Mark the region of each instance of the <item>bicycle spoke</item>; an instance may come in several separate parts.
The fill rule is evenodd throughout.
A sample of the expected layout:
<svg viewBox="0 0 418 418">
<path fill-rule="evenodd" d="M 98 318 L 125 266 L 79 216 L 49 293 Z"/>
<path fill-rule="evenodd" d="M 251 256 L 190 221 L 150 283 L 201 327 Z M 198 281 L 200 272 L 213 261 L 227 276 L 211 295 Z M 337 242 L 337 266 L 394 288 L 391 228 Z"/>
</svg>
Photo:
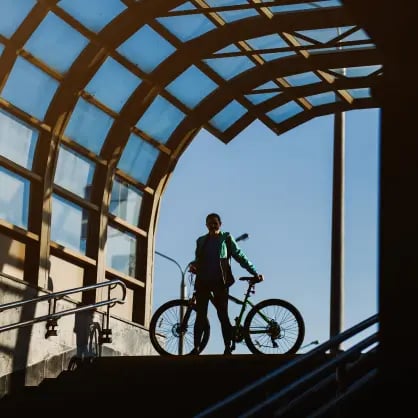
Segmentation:
<svg viewBox="0 0 418 418">
<path fill-rule="evenodd" d="M 304 326 L 303 321 L 298 311 L 291 305 L 286 302 L 279 300 L 267 300 L 259 304 L 249 313 L 246 321 L 247 329 L 247 344 L 251 351 L 267 354 L 283 354 L 296 351 L 300 346 L 304 336 Z"/>
<path fill-rule="evenodd" d="M 173 300 L 163 305 L 156 311 L 151 319 L 150 326 L 150 338 L 153 346 L 157 352 L 163 355 L 187 355 L 194 349 L 194 326 L 196 318 L 196 311 L 189 308 L 188 302 L 183 300 Z M 209 338 L 209 324 L 207 324 L 202 340 L 202 349 L 205 347 Z M 188 320 L 183 325 L 181 320 L 181 315 Z"/>
</svg>

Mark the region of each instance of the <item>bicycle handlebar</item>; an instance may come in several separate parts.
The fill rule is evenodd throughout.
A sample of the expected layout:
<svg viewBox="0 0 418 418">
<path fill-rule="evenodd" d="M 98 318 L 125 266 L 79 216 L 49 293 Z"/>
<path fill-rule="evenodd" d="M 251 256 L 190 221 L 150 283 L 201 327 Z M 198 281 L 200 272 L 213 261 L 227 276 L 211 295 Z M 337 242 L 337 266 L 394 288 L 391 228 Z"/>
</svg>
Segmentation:
<svg viewBox="0 0 418 418">
<path fill-rule="evenodd" d="M 239 280 L 242 281 L 246 281 L 252 284 L 256 284 L 262 282 L 257 278 L 259 277 L 253 276 L 246 277 L 248 276 L 244 277 L 240 277 Z"/>
</svg>

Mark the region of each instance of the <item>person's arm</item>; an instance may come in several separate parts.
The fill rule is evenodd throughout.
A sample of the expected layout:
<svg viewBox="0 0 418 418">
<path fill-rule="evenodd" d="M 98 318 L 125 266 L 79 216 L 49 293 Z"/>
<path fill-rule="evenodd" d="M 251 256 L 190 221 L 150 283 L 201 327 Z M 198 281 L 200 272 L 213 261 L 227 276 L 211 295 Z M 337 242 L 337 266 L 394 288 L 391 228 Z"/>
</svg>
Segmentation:
<svg viewBox="0 0 418 418">
<path fill-rule="evenodd" d="M 198 240 L 196 240 L 195 257 L 195 259 L 189 263 L 189 267 L 188 269 L 190 273 L 196 274 L 197 273 L 197 269 L 198 251 Z"/>
<path fill-rule="evenodd" d="M 263 275 L 258 273 L 253 263 L 249 260 L 245 254 L 240 248 L 232 235 L 228 235 L 230 236 L 230 243 L 231 255 L 238 263 L 242 268 L 246 269 L 249 273 L 258 278 L 259 282 L 264 280 Z"/>
</svg>

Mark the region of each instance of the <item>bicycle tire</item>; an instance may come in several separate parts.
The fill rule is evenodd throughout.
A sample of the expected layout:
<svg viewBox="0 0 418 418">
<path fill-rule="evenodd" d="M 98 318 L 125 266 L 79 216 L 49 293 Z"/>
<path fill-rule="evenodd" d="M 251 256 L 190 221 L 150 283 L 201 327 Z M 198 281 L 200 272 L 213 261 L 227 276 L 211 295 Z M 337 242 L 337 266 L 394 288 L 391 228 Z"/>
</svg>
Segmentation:
<svg viewBox="0 0 418 418">
<path fill-rule="evenodd" d="M 287 301 L 279 299 L 268 299 L 260 302 L 253 307 L 249 312 L 244 322 L 244 336 L 247 347 L 254 354 L 293 354 L 297 352 L 302 345 L 305 335 L 305 325 L 302 315 L 296 307 Z M 265 318 L 269 319 L 268 323 Z"/>
<path fill-rule="evenodd" d="M 191 307 L 188 300 L 177 299 L 166 302 L 157 309 L 151 318 L 149 330 L 151 344 L 160 355 L 189 355 L 194 347 L 194 325 L 196 317 L 196 311 L 194 307 Z M 190 316 L 186 326 L 186 330 L 183 334 L 183 349 L 180 353 L 181 334 L 179 317 L 182 307 L 185 313 L 187 309 L 190 309 Z M 210 327 L 208 319 L 206 319 L 206 324 L 204 328 L 199 354 L 203 351 L 209 341 L 210 331 Z"/>
</svg>

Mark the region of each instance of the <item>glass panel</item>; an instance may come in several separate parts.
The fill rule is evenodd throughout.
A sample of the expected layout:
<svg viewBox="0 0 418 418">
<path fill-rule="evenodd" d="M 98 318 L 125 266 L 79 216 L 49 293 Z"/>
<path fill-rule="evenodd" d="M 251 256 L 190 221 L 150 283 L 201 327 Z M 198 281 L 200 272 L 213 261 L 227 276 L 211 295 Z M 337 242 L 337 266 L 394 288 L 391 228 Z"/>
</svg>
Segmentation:
<svg viewBox="0 0 418 418">
<path fill-rule="evenodd" d="M 142 202 L 143 193 L 126 183 L 115 178 L 113 184 L 110 204 L 109 211 L 116 216 L 125 220 L 131 224 L 136 225 L 138 224 L 139 214 Z"/>
<path fill-rule="evenodd" d="M 59 244 L 81 253 L 85 254 L 86 244 L 86 229 L 88 218 L 88 212 L 77 205 L 56 195 L 53 195 L 52 202 L 51 227 L 51 239 Z"/>
<path fill-rule="evenodd" d="M 273 35 L 269 35 L 251 39 L 246 41 L 253 49 L 258 50 L 268 49 L 275 48 L 289 48 L 289 46 L 283 39 L 283 38 L 276 34 L 271 34 Z M 261 53 L 259 54 L 264 60 L 269 61 L 281 58 L 292 55 L 296 55 L 296 52 L 292 51 L 285 51 L 281 52 Z"/>
<path fill-rule="evenodd" d="M 287 119 L 288 119 L 303 111 L 303 108 L 295 102 L 291 101 L 279 107 L 278 107 L 272 111 L 267 113 L 267 114 L 271 119 L 277 123 L 280 123 Z"/>
<path fill-rule="evenodd" d="M 129 174 L 130 176 L 144 184 L 147 183 L 150 173 L 154 165 L 159 153 L 158 149 L 157 149 L 134 134 L 131 135 L 119 161 L 118 168 L 119 168 Z"/>
<path fill-rule="evenodd" d="M 196 106 L 214 90 L 219 86 L 216 83 L 196 67 L 194 65 L 190 67 L 165 88 L 165 89 L 187 106 L 192 109 Z M 189 87 L 193 86 L 193 88 Z"/>
<path fill-rule="evenodd" d="M 263 93 L 265 94 L 260 93 L 258 94 L 253 94 L 244 96 L 255 105 L 263 102 L 269 99 L 278 95 L 280 93 Z"/>
<path fill-rule="evenodd" d="M 108 267 L 112 268 L 129 276 L 135 277 L 136 263 L 136 238 L 132 235 L 121 231 L 109 225 L 108 230 L 106 248 L 106 258 Z"/>
<path fill-rule="evenodd" d="M 356 99 L 366 98 L 370 98 L 371 97 L 370 88 L 359 88 L 357 89 L 349 89 L 347 90 L 350 95 Z"/>
<path fill-rule="evenodd" d="M 287 48 L 289 47 L 288 43 L 284 41 L 282 37 L 276 34 L 271 34 L 269 35 L 263 36 L 255 38 L 249 39 L 246 42 L 254 49 L 258 50 L 262 49 L 275 48 Z"/>
<path fill-rule="evenodd" d="M 86 91 L 113 110 L 119 112 L 131 94 L 141 82 L 141 80 L 128 70 L 110 57 L 108 57 L 96 73 L 86 88 Z"/>
<path fill-rule="evenodd" d="M 0 0 L 0 34 L 1 34 L 9 38 L 12 36 L 18 27 L 34 6 L 36 4 L 36 0 Z"/>
<path fill-rule="evenodd" d="M 18 57 L 10 74 L 2 93 L 2 97 L 23 110 L 41 120 L 43 120 L 45 114 L 58 86 L 58 82 L 50 77 L 45 73 L 21 57 Z"/>
<path fill-rule="evenodd" d="M 225 107 L 210 120 L 210 123 L 215 127 L 221 131 L 225 131 L 229 127 L 247 112 L 247 109 L 239 103 L 234 100 Z"/>
<path fill-rule="evenodd" d="M 54 180 L 56 184 L 72 192 L 85 199 L 89 199 L 92 179 L 94 173 L 95 165 L 93 162 L 79 155 L 74 151 L 62 146 L 61 146 L 59 150 L 57 165 Z"/>
<path fill-rule="evenodd" d="M 203 61 L 222 77 L 227 80 L 255 66 L 254 62 L 245 56 L 239 56 L 235 57 L 219 58 L 208 59 Z M 224 49 L 218 52 L 237 52 L 240 50 L 234 45 L 230 45 L 229 47 Z"/>
<path fill-rule="evenodd" d="M 217 12 L 226 22 L 230 22 L 246 18 L 247 17 L 258 15 L 258 12 L 254 9 L 245 9 L 241 10 L 234 10 L 222 12 Z M 206 3 L 211 7 L 215 7 L 230 6 L 248 4 L 242 0 L 206 0 Z"/>
<path fill-rule="evenodd" d="M 366 32 L 362 29 L 360 29 L 352 33 L 348 36 L 342 39 L 343 42 L 351 41 L 370 40 L 370 38 Z"/>
<path fill-rule="evenodd" d="M 142 70 L 147 73 L 152 71 L 164 60 L 175 51 L 175 47 L 156 32 L 149 25 L 145 25 L 116 49 L 122 55 L 135 64 Z"/>
<path fill-rule="evenodd" d="M 136 126 L 148 135 L 161 143 L 166 143 L 171 134 L 184 118 L 185 114 L 161 96 L 157 96 L 147 110 L 139 120 Z"/>
<path fill-rule="evenodd" d="M 65 134 L 84 146 L 99 155 L 99 153 L 106 136 L 113 122 L 113 118 L 108 115 L 93 105 L 81 98 L 78 101 L 70 120 L 65 130 Z"/>
<path fill-rule="evenodd" d="M 30 170 L 32 166 L 34 152 L 37 142 L 38 132 L 12 116 L 0 110 L 0 153 L 7 158 L 24 167 Z"/>
<path fill-rule="evenodd" d="M 333 40 L 342 34 L 346 31 L 353 28 L 351 26 L 349 27 L 339 27 L 341 28 L 333 27 L 329 28 L 319 29 L 300 31 L 296 32 L 298 33 L 324 44 Z"/>
<path fill-rule="evenodd" d="M 306 97 L 306 98 L 313 106 L 317 106 L 326 104 L 333 103 L 336 101 L 336 97 L 335 93 L 331 92 L 324 92 L 326 93 L 322 93 Z"/>
<path fill-rule="evenodd" d="M 173 34 L 179 39 L 185 42 L 201 35 L 211 30 L 216 28 L 216 25 L 203 15 L 199 14 L 189 15 L 158 18 L 157 20 Z M 175 11 L 196 9 L 197 8 L 188 2 L 175 9 Z"/>
<path fill-rule="evenodd" d="M 280 88 L 280 86 L 276 83 L 275 82 L 270 80 L 270 81 L 267 82 L 259 86 L 255 89 L 253 90 L 258 91 L 260 91 L 268 89 L 276 89 L 276 90 Z"/>
<path fill-rule="evenodd" d="M 30 184 L 28 180 L 7 170 L 0 166 L 0 218 L 4 219 L 8 222 L 23 228 L 27 230 L 28 218 L 28 208 Z"/>
<path fill-rule="evenodd" d="M 319 8 L 334 7 L 341 6 L 341 1 L 337 0 L 325 0 L 321 1 L 313 2 L 308 2 L 296 4 L 292 4 L 280 6 L 275 6 L 270 8 L 271 11 L 275 13 L 287 12 L 292 11 L 305 10 Z"/>
<path fill-rule="evenodd" d="M 62 0 L 57 4 L 68 13 L 78 20 L 89 29 L 95 32 L 99 31 L 126 8 L 124 4 L 118 0 Z"/>
<path fill-rule="evenodd" d="M 315 73 L 311 72 L 304 72 L 306 73 L 302 73 L 289 76 L 285 77 L 285 79 L 292 87 L 297 86 L 301 86 L 311 84 L 313 84 L 321 81 L 321 80 Z"/>
<path fill-rule="evenodd" d="M 340 74 L 344 74 L 347 78 L 365 77 L 382 69 L 382 65 L 374 65 L 370 66 L 352 67 L 337 69 L 332 69 L 332 72 L 333 71 Z"/>
<path fill-rule="evenodd" d="M 46 63 L 47 65 L 61 73 L 65 73 L 69 68 L 85 46 L 88 44 L 88 40 L 80 34 L 65 22 L 52 13 L 48 13 L 45 18 L 34 32 L 25 45 L 25 49 L 38 58 Z"/>
</svg>

